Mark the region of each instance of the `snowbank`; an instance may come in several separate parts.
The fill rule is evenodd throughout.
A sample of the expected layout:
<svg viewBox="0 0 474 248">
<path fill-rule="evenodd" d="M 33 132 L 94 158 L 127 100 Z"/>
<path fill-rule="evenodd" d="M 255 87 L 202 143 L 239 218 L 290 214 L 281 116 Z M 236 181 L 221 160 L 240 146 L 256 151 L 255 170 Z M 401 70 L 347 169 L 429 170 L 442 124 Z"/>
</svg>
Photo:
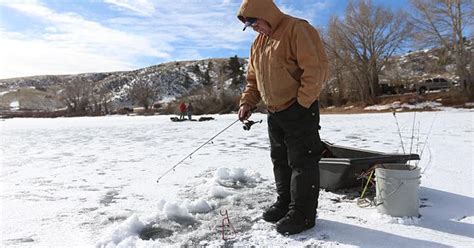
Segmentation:
<svg viewBox="0 0 474 248">
<path fill-rule="evenodd" d="M 413 104 L 401 103 L 397 101 L 390 104 L 380 105 L 375 105 L 369 106 L 364 108 L 364 110 L 373 111 L 380 111 L 387 110 L 391 109 L 397 111 L 404 109 L 414 110 L 433 109 L 437 109 L 443 105 L 439 102 L 435 102 L 429 101 Z"/>
<path fill-rule="evenodd" d="M 162 226 L 168 227 L 172 226 L 181 228 L 186 227 L 191 227 L 200 223 L 213 216 L 218 216 L 222 213 L 222 210 L 215 212 L 220 203 L 215 201 L 221 201 L 229 196 L 234 195 L 234 193 L 230 191 L 238 185 L 246 185 L 251 182 L 253 183 L 261 181 L 260 174 L 241 168 L 218 168 L 213 177 L 206 180 L 204 184 L 209 193 L 193 201 L 191 201 L 187 198 L 180 202 L 168 202 L 162 198 L 159 202 L 156 215 L 144 221 L 140 220 L 135 213 L 120 224 L 115 224 L 108 229 L 103 237 L 96 243 L 96 247 L 127 247 L 132 246 L 138 242 L 141 232 L 145 227 Z M 229 201 L 234 202 L 241 202 L 241 197 L 235 196 Z M 221 185 L 230 183 L 235 186 L 228 188 Z"/>
</svg>

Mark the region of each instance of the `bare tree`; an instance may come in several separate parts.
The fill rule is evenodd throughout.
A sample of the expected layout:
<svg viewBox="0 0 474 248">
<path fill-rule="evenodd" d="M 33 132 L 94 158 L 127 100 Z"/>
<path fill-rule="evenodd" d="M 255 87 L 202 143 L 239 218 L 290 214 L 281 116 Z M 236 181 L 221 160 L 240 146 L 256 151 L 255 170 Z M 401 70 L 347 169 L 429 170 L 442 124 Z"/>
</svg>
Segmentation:
<svg viewBox="0 0 474 248">
<path fill-rule="evenodd" d="M 332 77 L 328 81 L 325 87 L 323 92 L 329 96 L 326 96 L 326 101 L 332 100 L 331 103 L 337 106 L 341 105 L 343 101 L 344 89 L 345 91 L 344 82 L 346 82 L 344 76 L 344 72 L 346 68 L 346 64 L 344 63 L 343 56 L 344 51 L 340 49 L 341 47 L 338 43 L 337 34 L 334 27 L 335 23 L 334 17 L 330 19 L 329 28 L 322 36 L 323 41 L 329 60 L 331 61 L 330 65 L 330 69 Z"/>
<path fill-rule="evenodd" d="M 99 81 L 94 88 L 93 93 L 91 100 L 92 105 L 91 107 L 91 111 L 97 115 L 106 114 L 110 113 L 109 112 L 110 108 L 109 106 L 112 100 L 113 94 L 112 90 L 110 88 L 110 82 L 107 78 L 103 80 Z"/>
<path fill-rule="evenodd" d="M 147 111 L 157 98 L 159 93 L 159 89 L 157 85 L 153 81 L 142 78 L 135 78 L 132 82 L 129 89 L 129 96 L 132 101 L 141 106 Z"/>
<path fill-rule="evenodd" d="M 357 1 L 350 1 L 346 10 L 344 19 L 336 17 L 332 17 L 329 33 L 331 34 L 331 40 L 334 51 L 333 55 L 338 59 L 338 63 L 342 63 L 346 71 L 350 73 L 353 81 L 357 86 L 361 99 L 366 102 L 374 101 L 375 97 L 380 95 L 381 91 L 379 83 L 379 75 L 383 67 L 391 56 L 400 48 L 407 39 L 412 31 L 412 27 L 407 20 L 407 14 L 402 11 L 395 12 L 381 6 L 376 6 L 369 0 L 359 0 Z"/>
<path fill-rule="evenodd" d="M 328 55 L 331 62 L 331 72 L 332 78 L 327 82 L 326 90 L 333 98 L 334 104 L 344 104 L 348 101 L 359 101 L 366 102 L 368 98 L 368 94 L 366 94 L 365 85 L 361 83 L 360 76 L 354 64 L 354 60 L 349 50 L 345 48 L 344 44 L 340 38 L 340 32 L 339 28 L 340 22 L 334 15 L 329 22 L 329 28 L 326 35 L 323 38 Z"/>
<path fill-rule="evenodd" d="M 466 26 L 472 25 L 474 21 L 474 10 L 472 0 L 411 0 L 412 5 L 416 11 L 412 17 L 412 20 L 417 32 L 415 33 L 414 38 L 420 45 L 432 47 L 440 45 L 455 55 L 456 73 L 462 83 L 471 97 L 474 97 L 474 76 L 472 72 L 473 63 L 473 55 L 471 51 L 467 50 L 465 45 L 466 39 L 464 35 Z M 470 63 L 471 70 L 467 69 Z"/>
<path fill-rule="evenodd" d="M 62 89 L 60 95 L 61 100 L 66 104 L 68 111 L 78 114 L 85 114 L 90 103 L 93 94 L 94 84 L 93 82 L 81 77 L 77 77 L 71 81 L 65 82 L 62 83 Z"/>
</svg>

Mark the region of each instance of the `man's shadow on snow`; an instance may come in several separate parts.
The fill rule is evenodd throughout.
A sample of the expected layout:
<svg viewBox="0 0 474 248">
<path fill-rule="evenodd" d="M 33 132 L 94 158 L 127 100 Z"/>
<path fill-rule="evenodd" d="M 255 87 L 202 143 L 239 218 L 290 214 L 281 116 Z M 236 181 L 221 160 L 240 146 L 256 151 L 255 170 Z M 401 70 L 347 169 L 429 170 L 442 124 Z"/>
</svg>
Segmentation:
<svg viewBox="0 0 474 248">
<path fill-rule="evenodd" d="M 411 247 L 451 247 L 449 246 L 434 242 L 401 236 L 385 232 L 344 223 L 325 219 L 317 219 L 315 233 L 326 233 L 329 237 L 329 241 L 334 240 L 342 244 L 350 245 L 360 247 L 406 247 L 407 245 Z"/>
<path fill-rule="evenodd" d="M 447 192 L 421 186 L 420 191 L 421 204 L 420 213 L 422 216 L 420 220 L 416 225 L 429 229 L 456 235 L 474 238 L 474 224 L 467 223 L 460 221 L 464 218 L 474 216 L 474 198 Z"/>
</svg>

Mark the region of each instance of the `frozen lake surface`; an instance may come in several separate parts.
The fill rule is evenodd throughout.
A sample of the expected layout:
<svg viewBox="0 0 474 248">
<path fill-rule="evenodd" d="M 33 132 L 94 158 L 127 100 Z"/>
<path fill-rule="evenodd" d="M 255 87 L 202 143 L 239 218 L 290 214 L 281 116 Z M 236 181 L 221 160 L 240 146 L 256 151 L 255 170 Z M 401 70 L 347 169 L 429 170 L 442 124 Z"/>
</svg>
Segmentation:
<svg viewBox="0 0 474 248">
<path fill-rule="evenodd" d="M 447 109 L 439 112 L 398 113 L 397 118 L 403 137 L 405 149 L 417 153 L 425 146 L 420 164 L 422 168 L 420 218 L 395 218 L 379 214 L 375 207 L 361 208 L 356 203 L 357 191 L 346 192 L 350 197 L 341 192 L 321 192 L 316 227 L 300 234 L 287 237 L 278 234 L 272 225 L 261 220 L 262 209 L 271 204 L 275 199 L 265 115 L 255 114 L 252 119 L 265 121 L 252 127 L 251 132 L 244 131 L 239 124 L 233 126 L 180 165 L 157 185 L 156 178 L 236 119 L 236 115 L 216 115 L 214 121 L 172 123 L 168 116 L 134 117 L 119 116 L 46 119 L 9 119 L 0 121 L 0 234 L 2 246 L 49 246 L 64 247 L 75 246 L 122 247 L 135 246 L 226 245 L 244 246 L 259 245 L 342 247 L 466 247 L 474 244 L 474 111 Z M 392 153 L 403 153 L 395 119 L 390 112 L 381 114 L 321 115 L 321 138 L 335 144 Z M 228 241 L 222 240 L 221 213 L 227 210 L 236 232 L 233 236 L 227 229 Z M 146 240 L 142 232 L 152 226 L 156 232 L 154 239 Z M 415 138 L 411 140 L 414 116 L 415 120 Z"/>
</svg>

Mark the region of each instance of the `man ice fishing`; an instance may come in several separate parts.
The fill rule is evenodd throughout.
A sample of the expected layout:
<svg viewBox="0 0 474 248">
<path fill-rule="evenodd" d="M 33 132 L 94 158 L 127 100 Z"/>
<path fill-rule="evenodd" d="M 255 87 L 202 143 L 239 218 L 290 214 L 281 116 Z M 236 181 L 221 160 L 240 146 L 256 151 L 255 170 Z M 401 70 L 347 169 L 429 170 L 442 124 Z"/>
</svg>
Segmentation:
<svg viewBox="0 0 474 248">
<path fill-rule="evenodd" d="M 263 219 L 269 222 L 276 222 L 276 230 L 283 234 L 295 234 L 314 227 L 319 193 L 319 169 L 318 165 L 323 149 L 319 134 L 319 106 L 318 99 L 324 82 L 328 74 L 328 60 L 318 33 L 307 21 L 287 15 L 281 12 L 272 0 L 243 0 L 237 16 L 244 24 L 244 30 L 249 27 L 253 28 L 258 34 L 251 48 L 247 78 L 247 84 L 241 98 L 238 116 L 241 121 L 247 120 L 251 114 L 251 109 L 261 101 L 265 104 L 268 110 L 268 126 L 274 175 L 278 197 L 276 202 L 263 212 Z"/>
</svg>

